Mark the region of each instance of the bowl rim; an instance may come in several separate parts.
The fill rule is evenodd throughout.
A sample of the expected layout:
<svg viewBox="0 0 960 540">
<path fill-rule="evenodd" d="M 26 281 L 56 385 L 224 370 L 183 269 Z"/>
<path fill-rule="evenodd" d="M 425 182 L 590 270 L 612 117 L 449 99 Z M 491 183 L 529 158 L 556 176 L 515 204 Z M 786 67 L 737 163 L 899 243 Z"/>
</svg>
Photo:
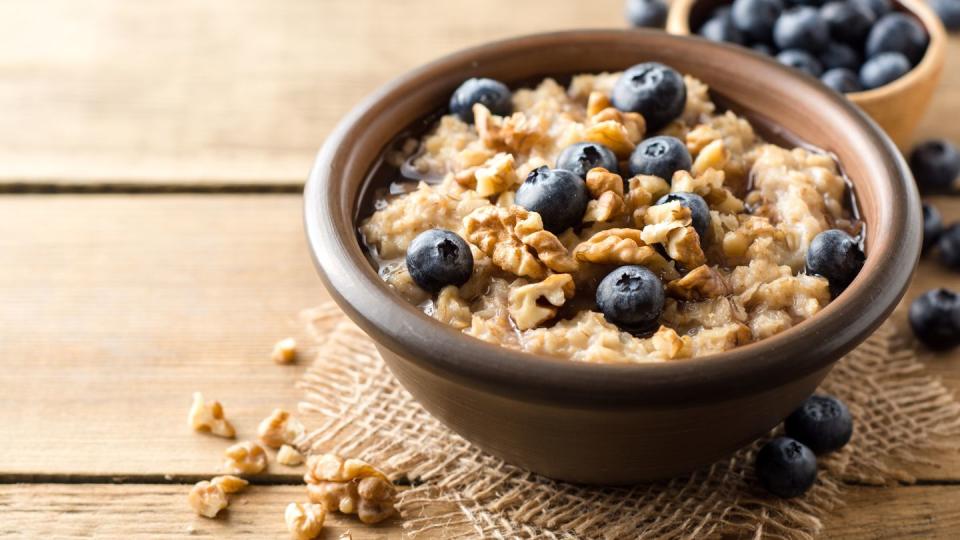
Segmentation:
<svg viewBox="0 0 960 540">
<path fill-rule="evenodd" d="M 662 407 L 737 397 L 766 390 L 826 368 L 865 339 L 886 319 L 906 290 L 920 254 L 920 199 L 907 165 L 892 142 L 868 116 L 839 95 L 780 64 L 737 47 L 656 31 L 603 29 L 549 32 L 499 40 L 453 53 L 406 73 L 381 87 L 352 110 L 330 134 L 318 154 L 304 190 L 304 224 L 312 257 L 329 294 L 355 323 L 381 348 L 423 369 L 468 386 L 510 399 L 574 408 Z M 389 101 L 413 90 L 424 77 L 478 63 L 476 59 L 505 54 L 515 48 L 551 47 L 582 42 L 604 43 L 646 39 L 651 45 L 673 42 L 693 42 L 696 48 L 718 48 L 754 63 L 758 62 L 829 100 L 862 128 L 862 133 L 884 158 L 884 168 L 889 172 L 891 196 L 906 203 L 888 210 L 897 216 L 877 229 L 890 237 L 880 243 L 889 249 L 869 254 L 866 267 L 846 291 L 815 316 L 775 336 L 724 352 L 675 362 L 639 364 L 587 364 L 516 351 L 466 336 L 457 330 L 430 317 L 389 289 L 366 259 L 357 238 L 356 219 L 351 208 L 349 220 L 336 217 L 345 212 L 338 200 L 340 186 L 338 170 L 351 160 L 351 138 L 366 127 L 364 123 L 391 105 Z M 368 173 L 374 163 L 363 165 Z M 398 126 L 396 134 L 408 126 Z"/>
</svg>

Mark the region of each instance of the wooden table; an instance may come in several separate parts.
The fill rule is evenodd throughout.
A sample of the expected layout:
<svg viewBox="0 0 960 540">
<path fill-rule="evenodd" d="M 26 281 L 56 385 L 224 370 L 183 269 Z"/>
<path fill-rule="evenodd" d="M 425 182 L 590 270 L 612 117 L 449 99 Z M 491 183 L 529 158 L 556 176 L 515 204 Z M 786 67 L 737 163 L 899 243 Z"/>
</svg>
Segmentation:
<svg viewBox="0 0 960 540">
<path fill-rule="evenodd" d="M 215 474 L 225 441 L 191 432 L 184 423 L 192 391 L 200 390 L 223 401 L 242 438 L 252 436 L 256 422 L 276 406 L 294 407 L 300 396 L 294 385 L 304 366 L 278 367 L 269 361 L 270 346 L 278 339 L 300 333 L 297 311 L 327 299 L 310 263 L 301 230 L 300 187 L 315 152 L 337 119 L 366 93 L 409 68 L 453 49 L 512 34 L 562 28 L 621 26 L 621 1 L 570 2 L 321 0 L 168 0 L 161 2 L 36 0 L 0 3 L 0 275 L 0 538 L 83 537 L 156 538 L 217 535 L 256 538 L 286 538 L 282 512 L 287 502 L 304 499 L 298 472 L 277 466 L 234 502 L 225 519 L 197 519 L 185 505 L 188 484 Z M 831 538 L 955 537 L 960 524 L 960 456 L 935 455 L 940 467 L 919 467 L 917 485 L 882 488 L 849 486 L 846 506 L 826 520 Z M 945 81 L 921 133 L 960 141 L 960 39 L 954 38 Z M 350 519 L 333 517 L 326 539 L 351 529 L 354 538 L 399 538 L 399 524 L 367 529 Z M 910 295 L 943 283 L 960 287 L 960 279 L 925 261 Z M 928 358 L 928 366 L 960 390 L 960 353 Z M 958 199 L 935 201 L 950 218 L 960 218 Z"/>
</svg>

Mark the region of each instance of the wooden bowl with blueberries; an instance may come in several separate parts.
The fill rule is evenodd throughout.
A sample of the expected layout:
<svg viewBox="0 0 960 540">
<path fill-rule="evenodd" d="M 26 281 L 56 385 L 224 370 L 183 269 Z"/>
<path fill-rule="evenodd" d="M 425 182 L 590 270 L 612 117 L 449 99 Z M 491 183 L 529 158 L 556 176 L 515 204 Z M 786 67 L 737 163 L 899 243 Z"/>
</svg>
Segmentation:
<svg viewBox="0 0 960 540">
<path fill-rule="evenodd" d="M 877 121 L 900 148 L 906 150 L 938 84 L 945 60 L 947 37 L 941 20 L 923 0 L 707 0 L 673 0 L 667 22 L 667 31 L 680 35 L 696 34 L 707 39 L 748 47 L 819 79 L 827 86 L 845 95 Z"/>
</svg>

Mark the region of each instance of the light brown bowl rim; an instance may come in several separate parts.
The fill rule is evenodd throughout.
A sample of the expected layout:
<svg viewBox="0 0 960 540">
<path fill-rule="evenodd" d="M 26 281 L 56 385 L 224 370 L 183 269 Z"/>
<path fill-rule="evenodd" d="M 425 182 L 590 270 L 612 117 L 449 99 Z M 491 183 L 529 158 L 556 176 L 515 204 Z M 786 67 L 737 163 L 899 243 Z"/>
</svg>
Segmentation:
<svg viewBox="0 0 960 540">
<path fill-rule="evenodd" d="M 502 40 L 457 52 L 414 70 L 385 85 L 352 110 L 330 134 L 317 157 L 304 191 L 304 221 L 312 256 L 327 290 L 348 316 L 382 346 L 422 368 L 469 386 L 510 398 L 569 407 L 626 407 L 683 405 L 738 396 L 762 391 L 823 369 L 861 342 L 886 319 L 906 290 L 919 258 L 921 232 L 919 196 L 904 160 L 888 137 L 863 113 L 840 96 L 791 69 L 737 47 L 713 43 L 700 39 L 639 30 L 578 30 L 530 35 Z M 344 188 L 340 176 L 352 158 L 351 141 L 378 115 L 437 74 L 477 66 L 512 51 L 594 44 L 613 47 L 634 39 L 653 50 L 683 42 L 704 52 L 739 60 L 722 64 L 742 68 L 751 63 L 833 101 L 840 112 L 862 127 L 865 142 L 876 146 L 891 180 L 887 199 L 904 203 L 880 210 L 887 218 L 877 227 L 886 236 L 878 241 L 884 249 L 871 248 L 864 270 L 844 293 L 813 318 L 775 336 L 722 353 L 676 362 L 641 364 L 603 365 L 580 363 L 515 351 L 466 336 L 457 330 L 431 318 L 396 294 L 381 280 L 364 255 L 357 237 L 354 208 L 346 209 L 340 202 Z M 373 163 L 363 165 L 368 172 Z"/>
</svg>

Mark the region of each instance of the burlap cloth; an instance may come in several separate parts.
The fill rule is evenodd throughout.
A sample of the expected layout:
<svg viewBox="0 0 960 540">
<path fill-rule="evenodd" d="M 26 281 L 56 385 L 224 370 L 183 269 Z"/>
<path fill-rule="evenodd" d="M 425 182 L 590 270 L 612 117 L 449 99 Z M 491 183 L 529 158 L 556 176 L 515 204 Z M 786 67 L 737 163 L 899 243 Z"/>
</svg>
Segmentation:
<svg viewBox="0 0 960 540">
<path fill-rule="evenodd" d="M 842 451 L 821 460 L 817 485 L 804 497 L 786 502 L 766 495 L 757 489 L 751 463 L 762 440 L 686 477 L 628 488 L 589 488 L 549 480 L 510 465 L 479 450 L 443 426 L 416 403 L 389 372 L 369 339 L 332 304 L 304 312 L 311 336 L 314 362 L 300 383 L 306 395 L 299 408 L 312 429 L 303 446 L 311 452 L 332 452 L 364 459 L 385 469 L 394 478 L 406 479 L 413 487 L 403 492 L 399 502 L 405 535 L 446 538 L 679 538 L 730 537 L 808 539 L 823 532 L 822 517 L 841 502 L 845 483 L 876 484 L 914 481 L 904 468 L 922 461 L 926 449 L 956 449 L 960 430 L 960 408 L 951 393 L 925 371 L 903 334 L 890 322 L 836 365 L 821 389 L 846 401 L 855 419 L 855 436 Z"/>
</svg>

